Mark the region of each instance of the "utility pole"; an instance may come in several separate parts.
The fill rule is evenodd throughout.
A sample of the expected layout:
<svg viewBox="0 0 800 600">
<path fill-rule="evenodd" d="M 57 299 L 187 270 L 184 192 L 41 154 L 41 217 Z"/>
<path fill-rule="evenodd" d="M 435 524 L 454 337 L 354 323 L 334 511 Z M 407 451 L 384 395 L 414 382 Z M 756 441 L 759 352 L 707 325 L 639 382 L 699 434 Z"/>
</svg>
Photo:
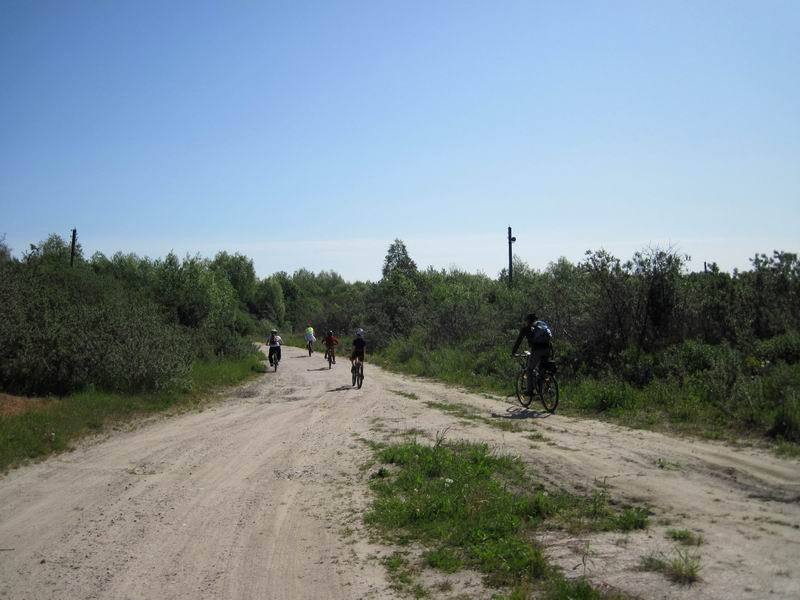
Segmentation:
<svg viewBox="0 0 800 600">
<path fill-rule="evenodd" d="M 510 289 L 513 284 L 513 275 L 512 252 L 512 244 L 516 241 L 516 237 L 512 237 L 512 229 L 509 225 L 508 230 L 508 257 L 509 261 L 508 280 L 508 284 Z"/>
<path fill-rule="evenodd" d="M 71 246 L 70 263 L 70 267 L 73 267 L 74 263 L 75 252 L 77 235 L 77 231 L 74 227 L 72 230 Z"/>
</svg>

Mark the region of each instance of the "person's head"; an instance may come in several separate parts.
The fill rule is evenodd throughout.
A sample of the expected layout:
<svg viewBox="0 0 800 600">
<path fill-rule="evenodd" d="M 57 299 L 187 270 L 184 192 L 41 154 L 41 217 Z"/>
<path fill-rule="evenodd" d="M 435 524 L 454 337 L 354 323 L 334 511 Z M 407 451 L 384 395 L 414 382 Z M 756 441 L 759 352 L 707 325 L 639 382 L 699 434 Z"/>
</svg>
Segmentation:
<svg viewBox="0 0 800 600">
<path fill-rule="evenodd" d="M 331 330 L 330 329 L 327 333 L 328 336 L 333 336 L 333 331 Z"/>
<path fill-rule="evenodd" d="M 357 338 L 358 337 L 360 338 L 364 336 L 364 331 L 362 328 L 358 328 L 355 333 Z"/>
<path fill-rule="evenodd" d="M 276 329 L 272 329 L 271 331 L 271 335 L 274 336 L 278 334 L 278 330 Z"/>
<path fill-rule="evenodd" d="M 528 325 L 531 325 L 537 321 L 538 319 L 537 315 L 534 313 L 530 313 L 526 316 L 525 320 Z"/>
<path fill-rule="evenodd" d="M 308 327 L 311 327 L 312 325 L 311 321 L 310 323 L 309 321 L 307 324 Z"/>
</svg>

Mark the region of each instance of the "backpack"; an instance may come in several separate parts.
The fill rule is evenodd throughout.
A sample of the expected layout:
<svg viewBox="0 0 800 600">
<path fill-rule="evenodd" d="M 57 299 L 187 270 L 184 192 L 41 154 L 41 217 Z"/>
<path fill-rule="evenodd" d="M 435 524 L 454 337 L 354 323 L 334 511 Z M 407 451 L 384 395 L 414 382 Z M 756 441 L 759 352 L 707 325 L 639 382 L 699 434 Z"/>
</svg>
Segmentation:
<svg viewBox="0 0 800 600">
<path fill-rule="evenodd" d="M 553 336 L 550 328 L 546 322 L 539 320 L 534 323 L 531 327 L 532 333 L 532 339 L 533 343 L 539 345 L 539 344 L 546 345 L 550 344 Z"/>
</svg>

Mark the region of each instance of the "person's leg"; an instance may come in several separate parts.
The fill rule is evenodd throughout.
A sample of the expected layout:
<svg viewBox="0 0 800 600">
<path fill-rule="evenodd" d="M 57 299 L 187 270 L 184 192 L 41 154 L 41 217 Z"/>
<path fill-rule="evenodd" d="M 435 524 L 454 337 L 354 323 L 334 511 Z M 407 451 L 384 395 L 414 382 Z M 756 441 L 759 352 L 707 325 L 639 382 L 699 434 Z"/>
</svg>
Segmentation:
<svg viewBox="0 0 800 600">
<path fill-rule="evenodd" d="M 534 371 L 536 364 L 535 353 L 531 352 L 527 359 L 526 370 L 526 387 L 525 394 L 530 397 L 533 393 L 534 375 Z"/>
<path fill-rule="evenodd" d="M 533 364 L 533 368 L 536 369 L 537 375 L 537 379 L 536 383 L 538 392 L 541 393 L 542 383 L 542 378 L 539 369 L 543 360 L 550 356 L 550 349 L 540 349 L 532 352 L 531 356 Z"/>
<path fill-rule="evenodd" d="M 276 359 L 279 363 L 280 362 L 282 354 L 282 352 L 281 347 L 276 347 Z"/>
<path fill-rule="evenodd" d="M 274 347 L 270 347 L 268 353 L 268 359 L 270 366 L 273 366 L 273 358 L 275 353 L 275 349 Z"/>
</svg>

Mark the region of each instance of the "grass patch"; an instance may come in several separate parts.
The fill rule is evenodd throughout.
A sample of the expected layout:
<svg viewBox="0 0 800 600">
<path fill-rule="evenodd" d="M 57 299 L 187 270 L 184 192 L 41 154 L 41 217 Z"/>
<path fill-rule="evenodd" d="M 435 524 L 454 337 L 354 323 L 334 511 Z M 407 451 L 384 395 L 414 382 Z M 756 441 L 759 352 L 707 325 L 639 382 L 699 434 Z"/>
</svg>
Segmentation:
<svg viewBox="0 0 800 600">
<path fill-rule="evenodd" d="M 401 593 L 411 595 L 416 598 L 425 598 L 427 594 L 423 587 L 416 580 L 416 573 L 407 560 L 404 553 L 396 552 L 382 561 L 389 576 L 390 584 L 390 588 Z"/>
<path fill-rule="evenodd" d="M 678 529 L 668 529 L 666 532 L 666 537 L 672 540 L 688 546 L 699 546 L 703 544 L 704 540 L 703 536 L 686 529 L 676 530 Z"/>
<path fill-rule="evenodd" d="M 263 355 L 258 353 L 239 360 L 234 359 L 210 362 L 202 362 L 198 361 L 193 364 L 191 373 L 192 379 L 192 391 L 203 392 L 215 387 L 235 385 L 250 377 L 255 373 L 267 373 Z"/>
<path fill-rule="evenodd" d="M 647 515 L 640 509 L 612 510 L 603 491 L 583 498 L 562 493 L 552 494 L 533 485 L 518 458 L 493 453 L 485 444 L 463 443 L 447 443 L 440 434 L 432 446 L 409 442 L 386 446 L 376 452 L 378 461 L 387 466 L 382 476 L 373 478 L 370 484 L 375 496 L 372 507 L 365 516 L 365 522 L 384 539 L 397 544 L 419 543 L 425 548 L 424 559 L 428 566 L 450 574 L 465 567 L 484 573 L 488 585 L 517 588 L 534 585 L 540 590 L 573 585 L 563 581 L 562 576 L 547 564 L 541 548 L 534 541 L 534 534 L 542 528 L 563 526 L 580 516 L 583 526 L 603 530 L 626 530 L 647 526 Z"/>
<path fill-rule="evenodd" d="M 374 451 L 377 451 L 385 447 L 386 444 L 376 441 L 365 438 L 357 434 L 354 439 L 368 448 Z"/>
<path fill-rule="evenodd" d="M 640 562 L 640 568 L 644 570 L 658 572 L 662 573 L 672 581 L 685 585 L 690 585 L 700 580 L 699 572 L 701 568 L 700 561 L 700 556 L 691 554 L 688 548 L 684 549 L 679 548 L 675 548 L 675 554 L 672 558 L 660 552 L 644 556 Z"/>
<path fill-rule="evenodd" d="M 263 371 L 263 354 L 254 354 L 242 359 L 208 363 L 194 363 L 192 371 L 191 391 L 167 391 L 139 394 L 108 393 L 90 390 L 38 403 L 28 410 L 16 414 L 0 417 L 0 472 L 27 459 L 34 459 L 69 449 L 72 443 L 82 435 L 99 432 L 109 425 L 140 415 L 159 412 L 177 407 L 196 406 L 202 399 L 203 395 L 216 386 L 233 385 Z"/>
<path fill-rule="evenodd" d="M 393 393 L 411 400 L 417 400 L 420 398 L 415 393 L 402 391 L 403 390 L 389 390 Z"/>
</svg>

